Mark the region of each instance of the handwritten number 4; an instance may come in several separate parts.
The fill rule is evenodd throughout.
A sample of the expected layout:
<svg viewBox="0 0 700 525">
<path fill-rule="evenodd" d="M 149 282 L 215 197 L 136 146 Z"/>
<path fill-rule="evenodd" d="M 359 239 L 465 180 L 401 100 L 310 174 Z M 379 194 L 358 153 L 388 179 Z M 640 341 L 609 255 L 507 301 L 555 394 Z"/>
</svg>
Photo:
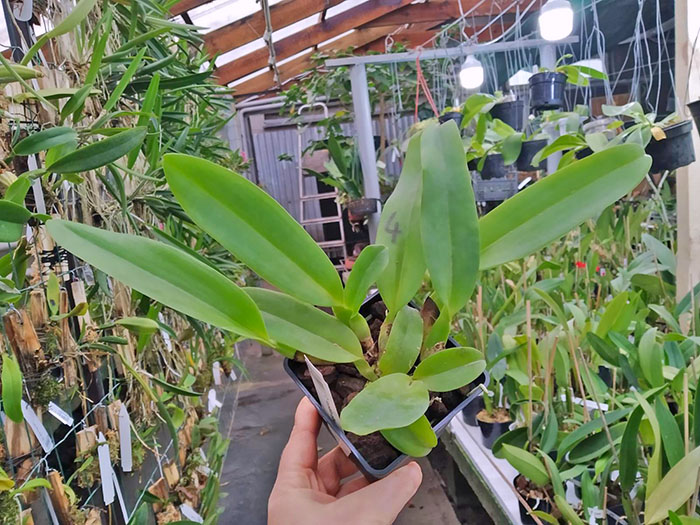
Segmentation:
<svg viewBox="0 0 700 525">
<path fill-rule="evenodd" d="M 397 241 L 398 236 L 401 232 L 398 222 L 395 218 L 397 212 L 395 210 L 390 216 L 385 228 L 385 232 L 391 235 L 391 241 L 394 245 Z"/>
</svg>

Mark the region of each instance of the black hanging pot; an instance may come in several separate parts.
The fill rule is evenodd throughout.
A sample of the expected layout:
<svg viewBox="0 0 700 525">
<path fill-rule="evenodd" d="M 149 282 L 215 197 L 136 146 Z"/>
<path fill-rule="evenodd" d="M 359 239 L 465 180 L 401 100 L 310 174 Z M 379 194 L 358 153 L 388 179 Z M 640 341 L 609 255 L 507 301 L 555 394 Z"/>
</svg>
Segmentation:
<svg viewBox="0 0 700 525">
<path fill-rule="evenodd" d="M 462 411 L 463 420 L 466 425 L 477 428 L 478 424 L 476 416 L 484 407 L 483 397 L 478 397 L 475 401 L 467 405 Z"/>
<path fill-rule="evenodd" d="M 515 130 L 518 131 L 523 131 L 525 127 L 525 100 L 516 100 L 514 101 L 498 103 L 489 112 L 493 118 L 497 118 L 507 124 Z"/>
<path fill-rule="evenodd" d="M 528 483 L 522 475 L 519 475 L 514 479 L 513 484 L 516 489 L 529 506 L 532 511 L 542 511 L 550 514 L 552 510 L 550 501 L 545 498 L 536 498 L 530 497 L 522 493 L 518 488 L 518 481 Z M 518 503 L 521 522 L 524 525 L 536 525 L 536 522 L 519 499 L 518 498 Z"/>
<path fill-rule="evenodd" d="M 440 116 L 438 119 L 441 124 L 445 123 L 451 120 L 455 121 L 459 129 L 461 125 L 463 117 L 462 113 L 458 112 L 450 111 L 452 112 L 447 112 Z"/>
<path fill-rule="evenodd" d="M 545 161 L 541 161 L 538 165 L 534 165 L 532 161 L 536 154 L 549 144 L 546 138 L 537 140 L 526 141 L 522 143 L 521 152 L 516 162 L 516 166 L 519 171 L 527 172 L 530 171 L 537 171 L 546 167 Z"/>
<path fill-rule="evenodd" d="M 486 180 L 498 178 L 504 178 L 508 173 L 501 154 L 488 154 L 486 157 L 480 173 L 482 180 Z"/>
<path fill-rule="evenodd" d="M 541 110 L 556 109 L 564 107 L 565 103 L 564 95 L 567 79 L 565 74 L 554 72 L 542 72 L 532 75 L 529 80 L 530 94 L 530 105 L 532 110 Z"/>
<path fill-rule="evenodd" d="M 667 170 L 672 171 L 676 169 L 690 164 L 695 161 L 695 153 L 693 145 L 692 132 L 692 121 L 686 119 L 686 121 L 673 125 L 663 129 L 666 138 L 658 141 L 652 137 L 651 141 L 646 148 L 646 153 L 652 157 L 651 173 L 658 173 Z"/>
<path fill-rule="evenodd" d="M 361 446 L 357 440 L 353 441 L 324 409 L 316 396 L 315 391 L 310 383 L 302 379 L 303 373 L 307 368 L 305 363 L 296 361 L 286 358 L 283 363 L 284 369 L 302 392 L 311 402 L 320 414 L 325 425 L 354 463 L 368 480 L 372 481 L 385 477 L 404 463 L 409 458 L 395 449 L 378 433 L 370 434 Z M 434 432 L 439 436 L 453 418 L 471 403 L 482 396 L 482 390 L 476 387 L 480 384 L 489 385 L 489 373 L 485 371 L 469 386 L 471 393 L 454 406 L 449 413 L 437 421 L 431 421 Z M 378 292 L 365 299 L 359 313 L 367 318 L 373 315 L 373 306 L 382 301 L 381 297 Z M 373 447 L 387 450 L 388 454 L 383 454 L 384 464 L 380 465 L 372 465 L 368 459 L 369 454 L 374 452 Z M 453 339 L 448 338 L 446 347 L 454 347 L 459 346 Z M 338 402 L 336 405 L 340 413 Z M 343 374 L 339 373 L 338 378 Z"/>
<path fill-rule="evenodd" d="M 348 214 L 357 218 L 363 218 L 369 216 L 377 211 L 377 199 L 371 198 L 353 199 L 347 203 Z"/>
<path fill-rule="evenodd" d="M 500 422 L 492 422 L 483 420 L 477 416 L 477 422 L 482 434 L 482 442 L 485 448 L 491 449 L 495 441 L 503 434 L 508 431 L 510 426 L 514 422 L 511 420 Z"/>
<path fill-rule="evenodd" d="M 700 132 L 700 100 L 696 101 L 688 104 L 687 106 L 690 110 L 695 123 L 696 128 L 699 134 Z"/>
</svg>

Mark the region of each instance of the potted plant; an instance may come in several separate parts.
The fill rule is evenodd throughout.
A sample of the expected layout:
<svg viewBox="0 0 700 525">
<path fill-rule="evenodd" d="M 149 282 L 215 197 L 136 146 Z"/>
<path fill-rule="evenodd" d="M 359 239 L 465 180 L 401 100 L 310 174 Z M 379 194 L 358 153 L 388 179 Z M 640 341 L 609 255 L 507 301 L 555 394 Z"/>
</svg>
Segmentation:
<svg viewBox="0 0 700 525">
<path fill-rule="evenodd" d="M 477 423 L 480 428 L 482 435 L 482 442 L 485 447 L 490 449 L 498 438 L 510 429 L 513 421 L 507 408 L 504 404 L 504 400 L 502 383 L 498 381 L 491 382 L 490 389 L 484 389 L 483 401 L 484 407 L 481 411 L 476 414 Z"/>
<path fill-rule="evenodd" d="M 517 98 L 513 95 L 503 95 L 497 92 L 496 95 L 497 101 L 489 111 L 490 115 L 495 119 L 498 119 L 508 125 L 515 130 L 520 132 L 524 131 L 526 122 L 525 117 L 526 114 L 525 101 Z"/>
<path fill-rule="evenodd" d="M 343 431 L 339 436 L 359 463 L 368 463 L 348 435 L 372 436 L 366 447 L 370 450 L 387 442 L 398 452 L 414 456 L 427 455 L 437 442 L 436 434 L 471 398 L 464 389 L 485 371 L 483 353 L 470 347 L 446 348 L 452 319 L 469 300 L 480 269 L 487 269 L 527 255 L 599 212 L 639 183 L 650 163 L 639 146 L 628 144 L 602 152 L 537 182 L 479 220 L 464 159 L 464 148 L 457 125 L 450 122 L 442 125 L 432 124 L 411 139 L 400 180 L 383 211 L 376 245 L 365 249 L 354 265 L 345 288 L 330 260 L 312 239 L 275 200 L 244 177 L 208 161 L 180 154 L 167 154 L 162 161 L 167 183 L 188 217 L 279 291 L 256 288 L 241 288 L 202 261 L 179 248 L 137 236 L 114 233 L 66 221 L 48 220 L 47 230 L 59 245 L 147 296 L 185 314 L 274 348 L 291 361 L 314 359 L 316 366 L 340 366 L 363 383 L 355 395 L 343 398 L 339 417 L 335 418 L 336 399 L 328 392 L 317 399 L 325 421 L 334 421 Z M 376 281 L 386 310 L 384 320 L 371 327 L 361 311 L 367 289 Z M 433 302 L 440 307 L 420 313 L 409 305 L 429 271 Z M 456 398 L 458 404 L 438 420 L 429 413 L 435 398 L 431 392 Z M 398 458 L 387 465 L 372 466 L 380 477 L 398 465 Z M 333 315 L 316 307 L 331 307 Z M 602 188 L 592 194 L 591 187 Z"/>
<path fill-rule="evenodd" d="M 521 149 L 516 162 L 516 166 L 519 171 L 529 172 L 530 171 L 537 171 L 544 168 L 542 161 L 538 162 L 534 160 L 537 154 L 547 146 L 549 141 L 547 135 L 541 132 L 537 132 L 522 141 Z"/>
<path fill-rule="evenodd" d="M 537 111 L 563 108 L 565 104 L 564 92 L 567 83 L 579 86 L 588 86 L 591 78 L 603 80 L 607 79 L 607 75 L 595 69 L 583 65 L 562 64 L 563 61 L 569 59 L 573 55 L 567 54 L 559 58 L 553 70 L 542 68 L 529 78 L 530 96 L 530 106 L 532 110 Z"/>
<path fill-rule="evenodd" d="M 664 171 L 672 171 L 680 167 L 686 166 L 695 161 L 695 154 L 692 136 L 692 121 L 688 120 L 679 122 L 677 113 L 673 113 L 658 121 L 656 113 L 645 113 L 639 102 L 632 102 L 623 106 L 615 106 L 603 105 L 604 114 L 611 117 L 630 117 L 633 123 L 628 125 L 618 137 L 620 141 L 639 143 L 653 159 L 651 173 L 658 173 Z"/>
<path fill-rule="evenodd" d="M 438 121 L 442 124 L 451 120 L 452 120 L 456 123 L 458 127 L 461 127 L 463 116 L 462 112 L 459 108 L 449 107 L 439 116 Z"/>
<path fill-rule="evenodd" d="M 512 166 L 520 155 L 523 133 L 517 131 L 507 124 L 499 119 L 491 119 L 483 112 L 479 117 L 475 134 L 471 139 L 466 161 L 471 163 L 470 168 L 479 171 L 482 179 L 486 180 L 505 177 L 509 171 L 507 166 Z"/>
</svg>

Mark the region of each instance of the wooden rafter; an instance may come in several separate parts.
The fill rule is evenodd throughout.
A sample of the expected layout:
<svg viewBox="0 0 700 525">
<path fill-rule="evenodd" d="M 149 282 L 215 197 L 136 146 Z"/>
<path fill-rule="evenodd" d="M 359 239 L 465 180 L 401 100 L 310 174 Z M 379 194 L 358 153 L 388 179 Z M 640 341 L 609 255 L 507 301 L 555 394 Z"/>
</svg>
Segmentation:
<svg viewBox="0 0 700 525">
<path fill-rule="evenodd" d="M 265 19 L 262 10 L 242 18 L 206 34 L 204 38 L 207 49 L 212 56 L 218 53 L 223 53 L 246 44 L 262 37 L 265 30 Z M 274 30 L 278 30 L 318 13 L 329 7 L 340 4 L 343 0 L 284 0 L 270 7 L 271 24 Z"/>
<path fill-rule="evenodd" d="M 277 60 L 282 60 L 363 25 L 368 22 L 411 3 L 411 0 L 368 0 L 363 3 L 293 35 L 282 39 L 274 44 Z M 269 56 L 267 48 L 261 48 L 230 62 L 218 68 L 216 74 L 221 84 L 228 84 L 247 75 L 266 67 L 268 63 Z"/>
<path fill-rule="evenodd" d="M 412 4 L 387 14 L 368 23 L 366 27 L 392 26 L 428 22 L 441 23 L 445 21 L 457 18 L 461 15 L 457 0 L 434 0 L 426 3 Z M 467 24 L 474 20 L 476 24 L 484 24 L 494 15 L 511 6 L 511 1 L 499 9 L 496 5 L 492 6 L 491 2 L 483 3 L 467 16 Z M 462 0 L 462 8 L 465 13 L 476 3 L 472 0 Z M 526 4 L 528 0 L 520 0 L 521 7 Z M 512 6 L 509 12 L 513 12 L 516 6 Z M 504 2 L 495 2 L 499 4 Z"/>
<path fill-rule="evenodd" d="M 211 2 L 213 0 L 181 0 L 171 8 L 170 12 L 172 16 L 176 16 Z"/>
</svg>

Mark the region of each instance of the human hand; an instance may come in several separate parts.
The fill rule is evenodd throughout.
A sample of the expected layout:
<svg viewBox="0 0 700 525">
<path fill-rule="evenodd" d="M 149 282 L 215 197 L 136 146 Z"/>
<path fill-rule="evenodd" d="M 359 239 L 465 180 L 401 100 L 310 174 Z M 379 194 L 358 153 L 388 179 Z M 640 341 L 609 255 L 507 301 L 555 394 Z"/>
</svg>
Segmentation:
<svg viewBox="0 0 700 525">
<path fill-rule="evenodd" d="M 321 422 L 319 414 L 309 400 L 304 398 L 298 406 L 289 440 L 281 456 L 277 478 L 268 502 L 268 525 L 390 525 L 417 490 L 422 480 L 422 472 L 418 463 L 412 462 L 398 469 L 385 478 L 370 484 L 364 477 L 356 477 L 344 483 L 341 481 L 359 472 L 356 466 L 338 446 L 318 460 L 317 439 Z"/>
</svg>

